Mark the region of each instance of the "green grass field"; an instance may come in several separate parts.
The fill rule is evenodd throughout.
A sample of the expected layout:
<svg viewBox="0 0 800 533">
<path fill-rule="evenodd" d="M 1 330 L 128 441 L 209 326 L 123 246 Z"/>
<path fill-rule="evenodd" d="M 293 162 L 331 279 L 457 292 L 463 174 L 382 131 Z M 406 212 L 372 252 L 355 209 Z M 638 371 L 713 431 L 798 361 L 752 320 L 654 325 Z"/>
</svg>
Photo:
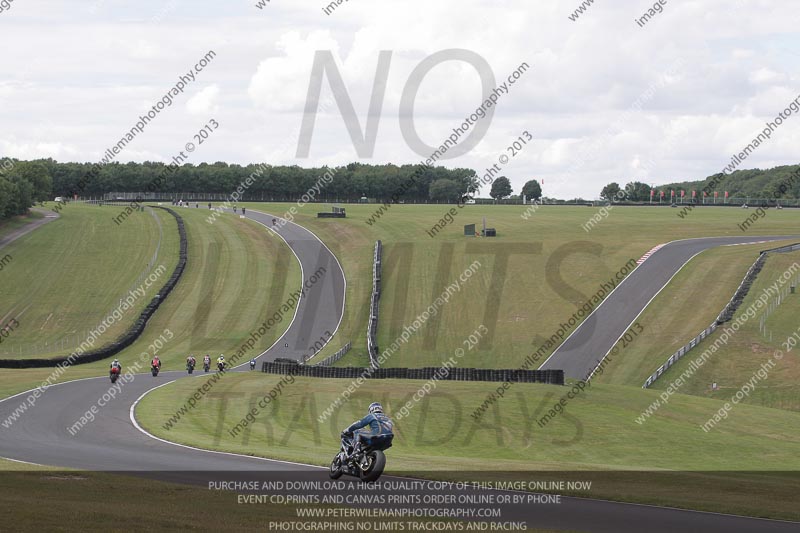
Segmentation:
<svg viewBox="0 0 800 533">
<path fill-rule="evenodd" d="M 784 345 L 789 337 L 800 330 L 800 294 L 790 294 L 766 319 L 767 334 L 759 332 L 759 321 L 765 310 L 755 303 L 766 287 L 779 282 L 785 273 L 795 271 L 790 277 L 794 280 L 800 271 L 800 251 L 786 254 L 771 254 L 736 315 L 747 317 L 747 321 L 716 354 L 712 355 L 687 381 L 680 389 L 681 393 L 697 395 L 728 401 L 744 384 L 758 376 L 755 389 L 742 402 L 796 411 L 800 411 L 800 389 L 797 384 L 800 379 L 800 347 Z M 720 329 L 689 353 L 663 375 L 654 385 L 655 389 L 662 390 L 689 368 L 691 362 L 700 358 L 702 353 L 719 339 L 724 332 Z M 775 366 L 767 369 L 767 376 L 762 379 L 757 374 L 760 368 L 771 361 Z M 774 355 L 776 350 L 783 352 L 783 358 L 777 359 Z M 748 308 L 754 305 L 752 316 L 746 315 Z M 711 384 L 717 382 L 718 390 L 712 391 Z M 786 282 L 784 287 L 789 287 L 791 282 Z M 730 321 L 724 326 L 731 327 Z M 769 341 L 769 331 L 773 337 Z"/>
<path fill-rule="evenodd" d="M 800 488 L 795 476 L 782 477 L 781 471 L 799 471 L 800 438 L 796 386 L 798 367 L 795 350 L 724 422 L 707 434 L 700 428 L 759 366 L 762 358 L 795 331 L 799 295 L 792 295 L 768 320 L 773 342 L 758 333 L 757 318 L 745 326 L 726 349 L 725 356 L 714 359 L 642 425 L 635 421 L 668 384 L 669 373 L 650 391 L 639 389 L 646 376 L 715 317 L 733 293 L 762 245 L 719 248 L 702 253 L 683 269 L 640 318 L 645 333 L 615 359 L 589 390 L 570 401 L 565 413 L 544 425 L 536 422 L 568 389 L 551 386 L 518 384 L 475 425 L 470 415 L 497 384 L 444 382 L 397 424 L 397 442 L 390 452 L 390 469 L 446 478 L 461 470 L 569 470 L 600 476 L 592 497 L 792 519 L 800 518 L 790 503 Z M 630 259 L 637 259 L 654 245 L 679 238 L 737 234 L 741 210 L 697 210 L 685 221 L 668 209 L 619 208 L 588 234 L 581 227 L 596 209 L 546 206 L 524 221 L 521 206 L 468 206 L 443 233 L 431 239 L 425 231 L 440 218 L 446 206 L 395 206 L 372 227 L 363 221 L 376 206 L 348 206 L 348 220 L 317 219 L 315 206 L 306 207 L 295 220 L 321 237 L 341 261 L 348 281 L 346 313 L 336 339 L 321 353 L 325 356 L 351 340 L 355 348 L 340 364 L 363 364 L 374 240 L 384 240 L 384 290 L 379 341 L 385 347 L 475 260 L 482 265 L 434 319 L 397 352 L 386 366 L 435 366 L 481 323 L 493 334 L 460 362 L 467 367 L 514 367 L 532 351 L 532 341 L 547 334 Z M 207 210 L 179 209 L 186 222 L 190 258 L 181 282 L 151 320 L 142 339 L 120 355 L 128 367 L 168 328 L 173 336 L 160 351 L 165 369 L 182 369 L 187 353 L 232 353 L 301 280 L 299 266 L 284 242 L 256 223 L 227 214 L 208 225 Z M 349 403 L 321 423 L 318 419 L 349 383 L 342 380 L 298 379 L 247 431 L 234 437 L 228 433 L 279 378 L 256 373 L 225 378 L 204 400 L 209 408 L 193 410 L 169 430 L 164 425 L 193 390 L 193 381 L 184 380 L 149 394 L 136 412 L 144 426 L 160 437 L 201 447 L 325 465 L 336 450 L 340 429 L 361 416 L 367 403 L 377 398 L 396 413 L 423 382 L 382 380 L 365 384 Z M 50 369 L 0 370 L 0 397 L 36 386 L 49 375 Z M 764 217 L 750 234 L 794 233 L 799 213 L 789 210 Z M 770 257 L 749 298 L 794 261 L 794 254 Z M 462 237 L 460 226 L 483 218 L 499 232 L 496 240 Z M 105 374 L 107 361 L 70 368 L 63 380 Z M 658 471 L 658 483 L 643 483 L 625 476 L 625 472 Z M 282 215 L 291 204 L 251 204 L 247 208 Z M 253 354 L 271 345 L 288 324 L 281 324 L 254 347 Z M 78 210 L 19 241 L 46 234 Z M 720 382 L 721 391 L 707 392 L 709 380 Z M 691 355 L 669 372 L 680 372 Z"/>
<path fill-rule="evenodd" d="M 111 219 L 121 208 L 74 204 L 61 212 L 61 217 L 11 243 L 4 251 L 15 258 L 2 271 L 3 323 L 15 318 L 19 325 L 0 347 L 0 357 L 9 358 L 47 357 L 68 354 L 86 340 L 89 331 L 98 326 L 120 303 L 144 272 L 156 249 L 159 239 L 158 223 L 149 213 L 137 213 L 118 226 Z M 163 274 L 133 304 L 96 342 L 97 347 L 112 341 L 131 325 L 139 313 L 168 278 L 177 262 L 177 225 L 168 213 L 157 213 L 162 222 L 164 235 L 158 258 L 150 274 L 163 265 Z"/>
<path fill-rule="evenodd" d="M 282 240 L 274 236 L 261 225 L 226 214 L 211 225 L 206 220 L 207 213 L 200 210 L 180 209 L 186 225 L 189 247 L 189 259 L 181 281 L 151 319 L 141 339 L 118 355 L 124 367 L 129 367 L 140 359 L 140 353 L 149 350 L 152 342 L 169 329 L 174 335 L 159 352 L 165 370 L 183 370 L 187 354 L 194 353 L 199 360 L 204 353 L 231 355 L 258 325 L 287 299 L 291 290 L 300 285 L 300 268 L 294 256 Z M 0 370 L 0 396 L 4 397 L 39 385 L 52 373 L 52 369 Z M 71 367 L 62 377 L 61 381 L 105 374 L 108 361 Z M 270 346 L 286 329 L 288 322 L 280 323 L 257 342 L 253 349 L 254 354 Z M 33 232 L 45 231 L 52 223 Z M 174 245 L 177 251 L 177 230 Z"/>
<path fill-rule="evenodd" d="M 644 329 L 641 335 L 612 359 L 601 374 L 594 377 L 600 383 L 640 385 L 673 353 L 713 322 L 730 299 L 745 273 L 758 256 L 759 245 L 749 246 L 721 247 L 703 252 L 677 274 L 670 283 L 653 301 L 637 320 Z"/>
<path fill-rule="evenodd" d="M 743 475 L 743 471 L 778 472 L 800 469 L 800 414 L 748 405 L 739 406 L 724 426 L 708 434 L 699 427 L 720 407 L 721 401 L 679 395 L 643 426 L 634 421 L 659 392 L 612 385 L 596 385 L 569 402 L 564 413 L 541 426 L 538 422 L 568 389 L 549 385 L 517 384 L 476 424 L 469 415 L 497 383 L 439 382 L 434 392 L 412 407 L 407 417 L 397 421 L 397 413 L 424 382 L 407 380 L 378 380 L 365 383 L 349 401 L 321 423 L 319 418 L 349 383 L 345 380 L 315 380 L 306 377 L 286 386 L 276 403 L 261 409 L 254 424 L 235 436 L 229 432 L 281 377 L 258 373 L 227 377 L 189 413 L 182 416 L 180 423 L 168 426 L 167 421 L 197 388 L 193 380 L 180 381 L 152 392 L 137 406 L 136 417 L 147 430 L 165 439 L 206 448 L 322 465 L 327 464 L 337 448 L 340 429 L 363 415 L 369 402 L 379 400 L 396 420 L 396 444 L 387 452 L 390 471 L 424 473 L 427 477 L 449 476 L 458 471 L 508 471 L 543 470 L 595 472 L 604 482 L 595 497 L 681 506 L 725 512 L 800 518 L 797 508 L 786 503 L 800 488 L 800 479 L 765 482 Z M 695 481 L 687 488 L 685 479 L 655 476 L 651 487 L 626 486 L 627 481 L 613 476 L 643 470 L 659 472 L 690 472 Z M 762 482 L 770 497 L 751 501 L 736 492 Z M 706 488 L 717 480 L 716 494 Z"/>
<path fill-rule="evenodd" d="M 297 222 L 315 232 L 337 254 L 348 278 L 347 311 L 336 340 L 322 354 L 329 354 L 347 341 L 353 341 L 354 351 L 340 362 L 344 365 L 364 365 L 367 359 L 365 335 L 371 287 L 371 258 L 376 239 L 384 241 L 383 291 L 378 345 L 385 348 L 476 259 L 483 265 L 422 332 L 415 335 L 394 354 L 386 366 L 436 366 L 481 323 L 490 329 L 490 338 L 463 359 L 462 365 L 478 367 L 515 367 L 533 351 L 535 338 L 548 336 L 592 294 L 632 258 L 637 259 L 655 245 L 682 238 L 743 235 L 737 226 L 743 217 L 742 210 L 718 208 L 697 209 L 686 219 L 677 218 L 675 209 L 617 207 L 588 234 L 582 227 L 598 208 L 543 206 L 527 220 L 523 220 L 524 206 L 468 206 L 459 211 L 454 223 L 432 238 L 426 233 L 450 205 L 395 205 L 372 226 L 364 221 L 376 209 L 376 205 L 347 205 L 348 219 L 318 219 L 315 214 L 330 207 L 308 205 L 295 216 Z M 748 267 L 755 260 L 760 245 L 724 248 L 702 254 L 687 265 L 659 301 L 664 314 L 654 317 L 647 336 L 618 369 L 610 368 L 612 382 L 638 385 L 679 346 L 709 324 L 736 289 Z M 748 234 L 797 234 L 800 211 L 770 211 Z M 463 238 L 462 225 L 481 222 L 483 217 L 498 231 L 497 239 Z M 248 204 L 248 208 L 283 215 L 291 204 Z M 713 286 L 703 298 L 691 298 L 703 287 Z"/>
</svg>

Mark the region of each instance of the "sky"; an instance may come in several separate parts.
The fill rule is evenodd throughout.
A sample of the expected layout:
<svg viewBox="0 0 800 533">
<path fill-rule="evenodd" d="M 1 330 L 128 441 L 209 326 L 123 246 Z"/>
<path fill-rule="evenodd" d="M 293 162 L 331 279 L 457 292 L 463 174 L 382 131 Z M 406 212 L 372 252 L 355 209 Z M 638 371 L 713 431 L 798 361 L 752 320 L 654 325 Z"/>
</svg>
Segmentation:
<svg viewBox="0 0 800 533">
<path fill-rule="evenodd" d="M 97 161 L 212 50 L 215 57 L 117 154 L 116 161 L 169 161 L 193 141 L 187 162 L 262 163 L 305 166 L 340 165 L 352 162 L 416 164 L 427 158 L 523 64 L 524 71 L 436 164 L 473 169 L 480 175 L 496 164 L 517 192 L 528 179 L 542 179 L 544 196 L 597 198 L 604 184 L 637 180 L 652 184 L 701 179 L 720 171 L 800 94 L 800 39 L 796 32 L 800 11 L 779 0 L 661 0 L 660 10 L 642 24 L 636 22 L 657 2 L 626 0 L 596 0 L 575 16 L 582 0 L 500 0 L 492 2 L 469 0 L 348 0 L 325 11 L 331 0 L 124 1 L 120 0 L 0 0 L 0 156 L 24 159 L 51 157 L 59 161 Z M 739 168 L 764 168 L 800 162 L 800 116 L 785 119 Z M 329 55 L 334 61 L 321 75 L 319 110 L 307 102 L 315 60 Z M 314 120 L 313 134 L 301 131 L 304 118 Z M 342 111 L 336 102 L 351 102 L 353 111 Z M 209 134 L 200 144 L 195 137 L 204 127 Z"/>
</svg>

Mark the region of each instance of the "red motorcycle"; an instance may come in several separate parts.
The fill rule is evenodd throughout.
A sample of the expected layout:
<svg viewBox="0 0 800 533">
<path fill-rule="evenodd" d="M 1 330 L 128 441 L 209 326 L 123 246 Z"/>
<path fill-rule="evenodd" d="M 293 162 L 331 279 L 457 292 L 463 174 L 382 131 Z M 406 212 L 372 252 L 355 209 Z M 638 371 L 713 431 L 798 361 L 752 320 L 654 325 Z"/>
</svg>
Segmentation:
<svg viewBox="0 0 800 533">
<path fill-rule="evenodd" d="M 121 370 L 117 367 L 113 367 L 110 371 L 110 379 L 112 384 L 114 384 L 117 380 L 119 376 L 119 371 Z"/>
</svg>

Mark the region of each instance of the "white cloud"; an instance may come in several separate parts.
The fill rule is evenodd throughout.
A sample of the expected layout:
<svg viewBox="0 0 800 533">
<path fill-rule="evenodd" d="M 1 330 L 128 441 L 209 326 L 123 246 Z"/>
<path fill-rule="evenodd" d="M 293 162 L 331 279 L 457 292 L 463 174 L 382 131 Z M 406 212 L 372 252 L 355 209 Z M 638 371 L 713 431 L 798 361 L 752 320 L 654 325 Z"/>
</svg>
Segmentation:
<svg viewBox="0 0 800 533">
<path fill-rule="evenodd" d="M 0 156 L 43 157 L 82 161 L 95 160 L 210 49 L 218 56 L 121 154 L 121 160 L 169 159 L 196 132 L 198 117 L 213 114 L 222 128 L 192 155 L 192 161 L 266 162 L 297 165 L 343 164 L 359 160 L 337 107 L 318 113 L 309 159 L 294 158 L 314 54 L 329 49 L 336 60 L 363 129 L 380 51 L 393 51 L 374 155 L 368 162 L 417 163 L 421 157 L 405 145 L 398 122 L 400 99 L 411 71 L 428 55 L 451 47 L 475 51 L 488 61 L 499 83 L 524 60 L 532 69 L 500 100 L 486 138 L 468 154 L 443 164 L 484 170 L 525 129 L 536 138 L 504 171 L 517 190 L 531 175 L 544 179 L 546 196 L 596 195 L 605 183 L 638 178 L 643 171 L 650 182 L 702 178 L 716 172 L 800 92 L 800 40 L 795 31 L 797 18 L 776 2 L 712 0 L 671 3 L 642 29 L 633 20 L 642 10 L 627 2 L 597 2 L 574 23 L 567 17 L 580 2 L 531 2 L 524 0 L 498 0 L 490 10 L 479 0 L 408 0 L 401 4 L 352 0 L 327 17 L 320 9 L 328 2 L 272 2 L 261 11 L 251 2 L 239 2 L 236 7 L 214 3 L 102 0 L 81 9 L 52 0 L 21 4 L 3 15 L 1 41 L 4 78 L 0 86 Z M 481 101 L 477 73 L 465 64 L 450 61 L 433 69 L 420 85 L 413 121 L 421 137 L 431 144 L 440 143 Z M 793 117 L 748 159 L 747 166 L 760 167 L 797 160 L 800 117 Z M 630 106 L 655 83 L 657 87 L 637 111 Z M 684 63 L 677 72 L 663 75 L 678 59 Z M 331 93 L 325 80 L 322 98 Z"/>
<path fill-rule="evenodd" d="M 219 110 L 219 106 L 215 103 L 220 91 L 219 85 L 213 84 L 198 92 L 187 101 L 186 108 L 189 113 L 195 115 L 206 115 L 209 113 L 215 113 Z"/>
</svg>

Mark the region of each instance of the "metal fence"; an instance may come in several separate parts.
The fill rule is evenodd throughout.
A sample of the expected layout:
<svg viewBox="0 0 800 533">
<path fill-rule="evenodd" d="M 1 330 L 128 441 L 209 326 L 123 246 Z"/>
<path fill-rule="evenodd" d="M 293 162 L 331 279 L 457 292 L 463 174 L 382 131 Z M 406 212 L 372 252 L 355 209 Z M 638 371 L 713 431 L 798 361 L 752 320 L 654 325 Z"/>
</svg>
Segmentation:
<svg viewBox="0 0 800 533">
<path fill-rule="evenodd" d="M 667 361 L 663 364 L 650 376 L 646 380 L 642 388 L 648 388 L 668 369 L 672 366 L 686 354 L 700 343 L 704 339 L 716 330 L 718 324 L 716 319 L 711 325 L 694 338 L 687 344 L 671 355 Z"/>
<path fill-rule="evenodd" d="M 758 274 L 762 269 L 769 252 L 761 251 L 758 258 L 748 270 L 739 286 L 731 299 L 718 316 L 716 322 L 720 324 L 730 321 L 746 296 L 750 289 Z"/>
<path fill-rule="evenodd" d="M 351 342 L 348 342 L 347 344 L 334 354 L 328 357 L 322 361 L 312 366 L 327 367 L 331 366 L 338 361 L 351 350 L 352 346 Z"/>
<path fill-rule="evenodd" d="M 379 304 L 381 292 L 382 249 L 382 242 L 377 240 L 375 246 L 373 265 L 373 288 L 371 296 L 370 313 L 367 334 L 367 345 L 371 368 L 378 368 L 379 364 L 377 358 L 378 353 L 377 338 L 377 330 L 379 314 Z"/>
<path fill-rule="evenodd" d="M 718 326 L 732 319 L 736 311 L 743 301 L 770 253 L 786 253 L 800 249 L 800 243 L 760 251 L 759 256 L 749 269 L 731 299 L 726 305 L 715 321 L 687 344 L 670 356 L 668 360 L 647 378 L 642 388 L 649 388 L 662 374 L 713 332 Z M 764 318 L 763 316 L 760 325 L 760 330 L 765 332 Z M 777 301 L 776 306 L 781 303 Z"/>
<path fill-rule="evenodd" d="M 718 197 L 715 202 L 714 197 L 699 197 L 692 200 L 691 196 L 670 198 L 665 197 L 660 201 L 657 196 L 652 200 L 614 202 L 614 205 L 668 207 L 673 203 L 679 206 L 691 205 L 700 206 L 735 207 L 740 208 L 743 204 L 754 207 L 765 206 L 800 207 L 800 199 L 786 199 L 743 197 Z M 230 193 L 218 192 L 110 192 L 96 198 L 103 200 L 152 201 L 156 200 L 163 201 L 181 200 L 194 202 L 223 201 L 232 201 Z M 276 194 L 264 191 L 256 192 L 244 191 L 237 202 L 296 202 L 301 193 Z M 392 200 L 371 197 L 365 200 L 358 196 L 339 196 L 334 193 L 328 196 L 318 196 L 307 203 L 378 204 Z M 543 205 L 565 206 L 584 205 L 590 206 L 605 205 L 607 200 L 575 198 L 570 200 L 546 199 L 542 201 Z M 479 205 L 523 205 L 520 197 L 495 200 L 491 198 L 473 198 L 474 202 Z M 455 205 L 454 201 L 406 197 L 398 204 L 439 205 Z"/>
</svg>

